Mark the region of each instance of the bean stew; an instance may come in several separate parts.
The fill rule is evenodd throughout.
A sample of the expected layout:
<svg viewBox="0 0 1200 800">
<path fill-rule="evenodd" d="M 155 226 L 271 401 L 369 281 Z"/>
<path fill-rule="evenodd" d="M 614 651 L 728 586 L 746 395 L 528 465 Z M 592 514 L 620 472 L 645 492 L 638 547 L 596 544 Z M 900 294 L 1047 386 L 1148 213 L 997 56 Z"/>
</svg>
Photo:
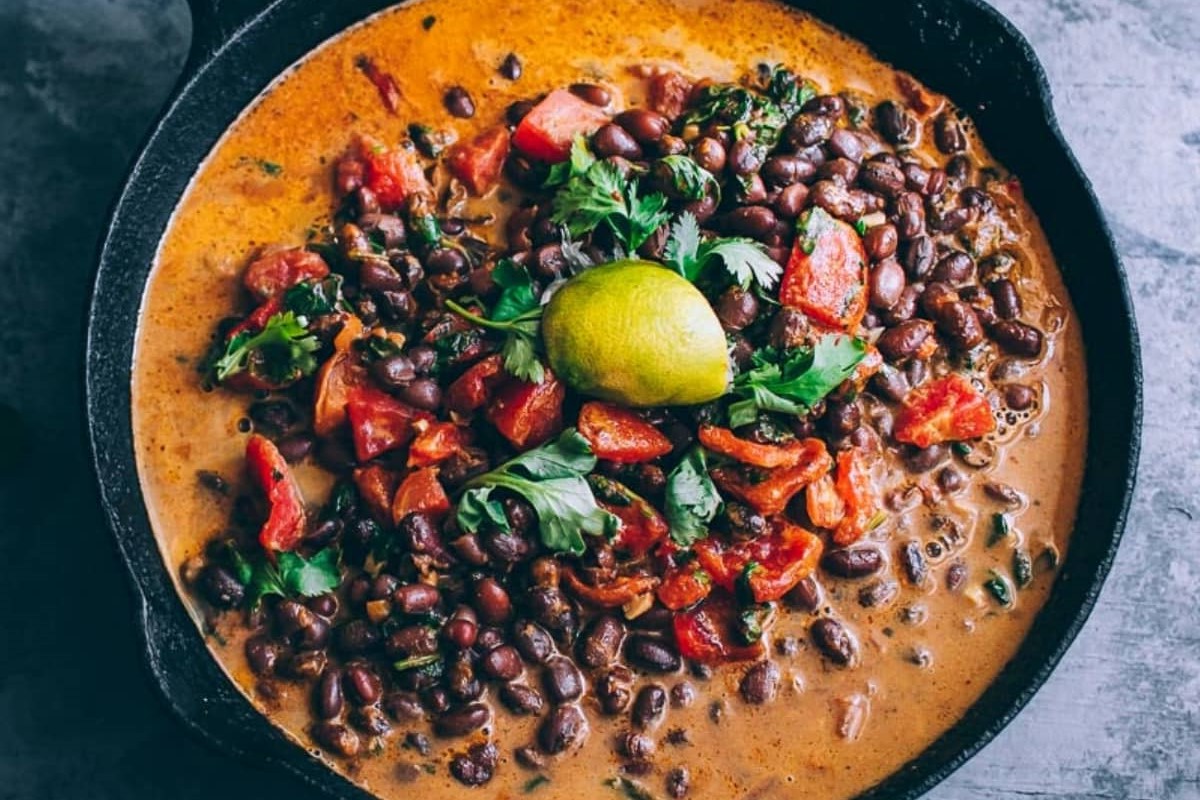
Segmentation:
<svg viewBox="0 0 1200 800">
<path fill-rule="evenodd" d="M 156 534 L 211 650 L 248 698 L 299 743 L 378 797 L 508 797 L 849 798 L 899 769 L 958 719 L 1008 661 L 1048 594 L 1073 521 L 1086 442 L 1082 346 L 1070 302 L 1018 178 L 992 160 L 963 110 L 812 18 L 767 0 L 744 0 L 735 17 L 717 0 L 563 1 L 528 15 L 498 15 L 474 1 L 425 0 L 386 11 L 318 48 L 265 93 L 213 150 L 174 216 L 145 298 L 133 379 L 138 464 Z"/>
</svg>

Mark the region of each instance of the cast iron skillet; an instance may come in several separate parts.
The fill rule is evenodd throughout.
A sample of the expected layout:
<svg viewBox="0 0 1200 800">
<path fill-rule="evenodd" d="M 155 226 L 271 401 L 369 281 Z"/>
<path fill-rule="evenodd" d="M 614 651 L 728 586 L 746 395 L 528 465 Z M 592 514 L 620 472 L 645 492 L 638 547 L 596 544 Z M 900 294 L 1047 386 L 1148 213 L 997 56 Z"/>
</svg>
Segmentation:
<svg viewBox="0 0 1200 800">
<path fill-rule="evenodd" d="M 996 157 L 1019 175 L 1049 237 L 1080 318 L 1086 346 L 1089 389 L 1089 449 L 1075 535 L 1052 594 L 1015 659 L 961 721 L 913 761 L 861 797 L 894 799 L 919 797 L 971 757 L 1016 715 L 1050 674 L 1091 611 L 1118 546 L 1134 484 L 1140 441 L 1142 380 L 1137 332 L 1123 270 L 1092 191 L 1057 129 L 1045 74 L 1027 42 L 1013 26 L 980 0 L 796 0 L 792 2 L 870 46 L 883 59 L 911 72 L 970 112 Z M 132 440 L 130 374 L 139 307 L 155 253 L 170 216 L 197 167 L 235 118 L 273 79 L 318 44 L 393 0 L 190 0 L 194 23 L 193 49 L 175 93 L 149 137 L 116 204 L 100 256 L 89 320 L 86 387 L 92 449 L 104 507 L 135 586 L 150 666 L 167 700 L 189 726 L 229 751 L 279 763 L 331 795 L 361 798 L 368 796 L 285 737 L 251 706 L 219 669 L 177 595 L 152 534 L 137 477 Z"/>
</svg>

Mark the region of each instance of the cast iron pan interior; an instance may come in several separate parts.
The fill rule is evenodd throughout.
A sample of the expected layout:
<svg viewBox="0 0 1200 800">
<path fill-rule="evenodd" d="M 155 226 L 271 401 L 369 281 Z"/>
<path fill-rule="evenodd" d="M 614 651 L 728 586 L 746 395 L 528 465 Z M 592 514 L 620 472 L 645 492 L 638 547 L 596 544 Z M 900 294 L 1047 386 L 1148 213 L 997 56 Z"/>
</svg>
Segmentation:
<svg viewBox="0 0 1200 800">
<path fill-rule="evenodd" d="M 885 60 L 913 74 L 969 111 L 998 159 L 1019 175 L 1050 239 L 1080 317 L 1086 344 L 1090 402 L 1090 446 L 1075 536 L 1052 595 L 1013 662 L 960 722 L 916 759 L 862 797 L 917 798 L 967 760 L 1008 723 L 1046 679 L 1079 630 L 1095 602 L 1120 540 L 1135 479 L 1141 420 L 1141 374 L 1137 333 L 1123 272 L 1095 198 L 1056 127 L 1045 75 L 1027 42 L 1006 20 L 979 0 L 799 0 L 793 3 L 866 43 Z M 196 168 L 233 120 L 273 79 L 319 43 L 389 3 L 385 0 L 191 0 L 195 32 L 192 53 L 174 96 L 149 137 L 116 204 L 101 253 L 90 313 L 87 347 L 87 402 L 94 459 L 105 510 L 136 588 L 150 666 L 170 704 L 187 724 L 228 751 L 276 761 L 333 796 L 368 796 L 287 739 L 254 710 L 218 668 L 175 591 L 150 529 L 136 474 L 130 417 L 130 373 L 138 310 L 157 247 L 172 212 Z"/>
</svg>

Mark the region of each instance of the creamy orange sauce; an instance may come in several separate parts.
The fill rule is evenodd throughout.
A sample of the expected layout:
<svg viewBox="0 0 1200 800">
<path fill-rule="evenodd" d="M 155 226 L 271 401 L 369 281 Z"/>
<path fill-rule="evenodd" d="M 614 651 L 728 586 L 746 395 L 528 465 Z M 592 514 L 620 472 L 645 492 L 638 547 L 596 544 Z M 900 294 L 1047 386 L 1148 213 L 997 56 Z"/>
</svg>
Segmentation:
<svg viewBox="0 0 1200 800">
<path fill-rule="evenodd" d="M 479 0 L 426 0 L 379 15 L 316 50 L 250 108 L 204 163 L 175 214 L 146 293 L 133 373 L 135 435 L 141 480 L 163 557 L 173 572 L 225 526 L 231 508 L 196 483 L 197 469 L 240 477 L 246 436 L 237 429 L 251 399 L 230 392 L 203 392 L 196 368 L 218 321 L 239 304 L 239 272 L 257 246 L 302 243 L 313 222 L 327 217 L 332 204 L 331 165 L 357 131 L 398 142 L 410 122 L 423 122 L 465 137 L 499 122 L 508 103 L 578 80 L 598 81 L 621 92 L 627 105 L 641 101 L 642 85 L 627 69 L 633 64 L 666 64 L 694 76 L 733 80 L 759 62 L 783 62 L 826 89 L 850 89 L 873 103 L 896 94 L 894 72 L 833 30 L 769 0 L 611 0 L 601 5 L 569 0 L 514 14 Z M 1077 501 L 1086 438 L 1086 395 L 1080 332 L 1048 248 L 1031 211 L 1019 202 L 1010 209 L 1007 249 L 1021 253 L 1020 280 L 1028 319 L 1047 327 L 1051 347 L 1022 379 L 1042 388 L 1034 418 L 996 434 L 1004 457 L 974 477 L 970 491 L 942 501 L 934 510 L 957 520 L 968 538 L 959 551 L 970 565 L 969 592 L 956 595 L 941 589 L 948 557 L 940 560 L 925 591 L 906 586 L 886 608 L 864 609 L 856 602 L 860 583 L 826 579 L 826 599 L 859 635 L 863 663 L 852 669 L 831 668 L 808 644 L 794 657 L 777 657 L 786 677 L 780 699 L 753 709 L 736 697 L 743 666 L 731 665 L 697 686 L 700 698 L 688 709 L 672 709 L 659 731 L 655 772 L 637 779 L 660 797 L 665 771 L 683 763 L 692 771 L 691 798 L 849 797 L 887 777 L 956 721 L 1013 655 L 1049 590 L 1053 572 L 1041 569 L 1010 610 L 1002 610 L 978 589 L 990 566 L 1010 567 L 1012 547 L 984 545 L 991 514 L 999 508 L 978 489 L 984 479 L 1013 484 L 1031 501 L 1013 515 L 1016 534 L 1036 554 L 1048 544 L 1065 551 Z M 380 754 L 348 764 L 329 759 L 330 766 L 381 797 L 451 798 L 468 792 L 451 778 L 445 764 L 466 742 L 438 739 L 429 759 L 399 748 L 404 736 L 393 734 Z M 629 722 L 598 717 L 585 700 L 593 730 L 582 750 L 551 761 L 532 798 L 620 797 L 603 782 L 618 772 L 611 740 Z M 271 699 L 259 693 L 241 652 L 244 635 L 228 614 L 209 643 L 213 654 L 248 697 L 301 745 L 309 748 L 309 688 L 281 682 Z M 533 740 L 533 725 L 498 710 L 492 732 L 502 754 L 495 780 L 475 792 L 481 797 L 516 798 L 534 775 L 515 764 L 512 750 Z M 898 511 L 868 536 L 891 554 L 906 539 L 934 540 L 928 508 Z M 365 53 L 396 78 L 403 98 L 397 114 L 389 114 L 353 61 Z M 454 83 L 468 87 L 479 111 L 471 120 L 455 120 L 442 108 L 442 93 Z M 329 479 L 314 466 L 298 470 L 309 502 L 323 501 Z M 792 634 L 807 642 L 808 615 L 790 612 L 777 626 L 776 637 Z M 509 51 L 521 55 L 525 73 L 516 83 L 502 79 L 495 69 Z M 401 782 L 400 762 L 430 764 L 414 785 Z M 691 743 L 675 747 L 662 741 L 668 728 L 688 728 Z M 927 649 L 932 663 L 918 667 L 910 656 Z M 266 175 L 257 159 L 280 165 L 279 175 Z M 199 605 L 183 594 L 199 625 L 205 625 Z M 973 139 L 973 154 L 989 164 L 982 142 Z M 709 718 L 714 702 L 725 709 L 718 723 Z M 909 479 L 899 471 L 885 479 L 895 484 Z"/>
</svg>

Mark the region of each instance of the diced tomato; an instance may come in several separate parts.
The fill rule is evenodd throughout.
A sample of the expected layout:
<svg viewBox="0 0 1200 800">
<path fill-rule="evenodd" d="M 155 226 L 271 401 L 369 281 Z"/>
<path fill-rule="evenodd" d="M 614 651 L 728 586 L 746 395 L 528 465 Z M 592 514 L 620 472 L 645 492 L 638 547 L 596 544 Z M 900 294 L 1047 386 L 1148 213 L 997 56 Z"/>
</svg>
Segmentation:
<svg viewBox="0 0 1200 800">
<path fill-rule="evenodd" d="M 486 357 L 471 366 L 448 387 L 445 397 L 445 405 L 450 409 L 465 415 L 480 409 L 487 403 L 495 389 L 505 381 L 502 356 L 498 354 Z"/>
<path fill-rule="evenodd" d="M 656 593 L 659 600 L 666 608 L 677 611 L 695 605 L 711 593 L 713 585 L 712 579 L 704 569 L 696 564 L 686 564 L 670 569 L 665 573 Z"/>
<path fill-rule="evenodd" d="M 864 388 L 868 380 L 880 370 L 883 364 L 883 358 L 880 352 L 874 345 L 869 345 L 863 358 L 858 364 L 854 372 L 849 379 L 856 389 L 860 391 Z M 936 337 L 928 337 L 928 339 L 936 344 Z"/>
<path fill-rule="evenodd" d="M 260 545 L 269 552 L 293 550 L 304 535 L 306 522 L 306 513 L 303 499 L 298 486 L 285 460 L 271 441 L 263 436 L 255 434 L 249 437 L 246 449 L 246 460 L 253 481 L 265 495 L 269 508 L 269 515 L 259 534 Z"/>
<path fill-rule="evenodd" d="M 361 498 L 375 520 L 380 523 L 386 525 L 392 522 L 392 500 L 399 482 L 399 476 L 394 472 L 378 465 L 370 465 L 353 470 L 352 476 Z"/>
<path fill-rule="evenodd" d="M 355 60 L 355 65 L 371 82 L 375 87 L 385 108 L 392 114 L 396 114 L 402 97 L 399 89 L 393 77 L 387 72 L 383 70 L 368 56 L 362 55 Z"/>
<path fill-rule="evenodd" d="M 487 411 L 487 418 L 512 445 L 520 451 L 543 444 L 563 429 L 563 405 L 566 393 L 565 386 L 546 368 L 543 382 L 539 384 L 518 380 L 514 380 L 500 387 Z"/>
<path fill-rule="evenodd" d="M 414 437 L 413 422 L 418 419 L 434 419 L 429 413 L 415 409 L 370 386 L 358 386 L 350 390 L 347 400 L 346 409 L 351 426 L 356 454 L 359 461 L 364 462 L 376 457 L 385 452 L 403 447 Z"/>
<path fill-rule="evenodd" d="M 923 448 L 949 441 L 961 441 L 977 438 L 992 432 L 997 426 L 986 396 L 967 379 L 955 372 L 909 391 L 896 418 L 894 436 L 895 440 Z"/>
<path fill-rule="evenodd" d="M 263 329 L 272 316 L 282 311 L 283 305 L 281 297 L 276 297 L 262 303 L 241 321 L 228 330 L 225 336 L 225 341 L 229 342 L 237 335 L 244 332 L 257 333 Z"/>
<path fill-rule="evenodd" d="M 805 447 L 805 453 L 795 466 L 783 467 L 770 471 L 766 478 L 757 482 L 749 480 L 737 470 L 729 468 L 719 468 L 711 471 L 712 477 L 721 490 L 750 505 L 763 514 L 768 516 L 782 513 L 793 496 L 808 485 L 829 471 L 832 461 L 822 441 L 815 439 L 806 439 L 801 442 Z"/>
<path fill-rule="evenodd" d="M 698 430 L 698 437 L 702 445 L 712 451 L 729 457 L 744 463 L 764 468 L 791 467 L 811 458 L 816 447 L 810 442 L 796 440 L 780 445 L 758 443 L 737 437 L 732 430 L 703 424 Z"/>
<path fill-rule="evenodd" d="M 649 82 L 647 103 L 649 107 L 671 120 L 675 119 L 681 114 L 689 99 L 692 89 L 692 82 L 677 72 L 665 70 L 658 72 L 651 77 Z"/>
<path fill-rule="evenodd" d="M 365 166 L 363 183 L 375 196 L 383 210 L 390 211 L 398 209 L 409 195 L 428 193 L 432 191 L 422 165 L 415 151 L 399 147 L 390 149 L 371 137 L 362 135 L 359 142 L 359 155 Z"/>
<path fill-rule="evenodd" d="M 807 530 L 783 520 L 777 520 L 773 531 L 768 535 L 735 544 L 727 544 L 711 536 L 696 543 L 693 549 L 701 566 L 707 571 L 716 585 L 728 591 L 735 591 L 739 580 L 744 580 L 756 603 L 778 600 L 801 580 L 811 574 L 819 561 L 823 546 L 821 539 Z"/>
<path fill-rule="evenodd" d="M 407 515 L 414 513 L 424 513 L 439 518 L 445 515 L 451 508 L 451 503 L 438 478 L 438 469 L 434 467 L 426 467 L 413 470 L 401 482 L 392 502 L 391 513 L 393 523 L 398 525 Z"/>
<path fill-rule="evenodd" d="M 423 420 L 418 420 L 413 423 L 417 434 L 409 449 L 407 464 L 410 467 L 424 467 L 433 466 L 440 463 L 462 449 L 468 442 L 468 435 L 465 429 L 450 422 L 430 422 Z"/>
<path fill-rule="evenodd" d="M 806 508 L 809 519 L 814 526 L 831 530 L 837 528 L 846 515 L 846 505 L 836 490 L 834 478 L 831 474 L 826 474 L 815 481 L 806 488 Z"/>
<path fill-rule="evenodd" d="M 780 301 L 786 306 L 797 308 L 821 325 L 852 331 L 861 321 L 867 308 L 867 260 L 861 239 L 852 226 L 834 218 L 818 207 L 813 207 L 801 217 L 794 245 L 780 288 Z"/>
<path fill-rule="evenodd" d="M 653 426 L 631 411 L 617 406 L 599 402 L 587 402 L 581 408 L 577 424 L 579 432 L 589 443 L 593 452 L 598 458 L 621 463 L 638 463 L 652 460 L 667 454 L 673 449 L 670 440 Z"/>
<path fill-rule="evenodd" d="M 446 152 L 445 163 L 450 172 L 463 183 L 474 196 L 482 196 L 496 183 L 500 176 L 509 151 L 510 138 L 506 128 L 500 127 L 484 132 L 468 143 L 457 143 Z"/>
<path fill-rule="evenodd" d="M 865 454 L 856 448 L 839 452 L 837 460 L 836 492 L 845 506 L 845 516 L 834 532 L 833 541 L 843 547 L 856 542 L 867 530 L 878 511 L 878 500 L 867 468 Z"/>
<path fill-rule="evenodd" d="M 673 625 L 677 646 L 681 655 L 690 660 L 711 664 L 756 659 L 764 653 L 764 647 L 761 640 L 749 646 L 740 644 L 734 639 L 733 624 L 735 609 L 728 595 L 715 593 L 696 609 L 675 614 Z"/>
<path fill-rule="evenodd" d="M 669 532 L 669 526 L 665 518 L 654 506 L 619 482 L 599 475 L 593 475 L 588 478 L 598 497 L 598 504 L 621 520 L 621 528 L 612 540 L 613 547 L 619 551 L 634 556 L 640 556 L 648 552 L 661 541 L 665 540 Z"/>
<path fill-rule="evenodd" d="M 620 607 L 640 596 L 652 591 L 658 582 L 658 578 L 648 575 L 622 576 L 600 585 L 591 585 L 584 582 L 571 566 L 563 565 L 560 569 L 560 574 L 567 591 L 581 601 L 594 606 L 609 608 Z"/>
<path fill-rule="evenodd" d="M 319 436 L 326 437 L 331 436 L 347 420 L 347 406 L 350 394 L 357 388 L 366 386 L 368 382 L 367 372 L 350 352 L 335 352 L 321 367 L 317 373 L 314 400 L 314 430 Z"/>
<path fill-rule="evenodd" d="M 243 284 L 259 301 L 266 301 L 281 297 L 289 289 L 305 280 L 319 280 L 329 275 L 329 268 L 320 255 L 298 247 L 267 252 L 259 256 L 249 264 L 243 275 Z"/>
<path fill-rule="evenodd" d="M 568 158 L 572 142 L 577 135 L 589 135 L 608 122 L 608 115 L 597 106 L 590 104 L 564 89 L 557 89 L 548 95 L 525 115 L 515 130 L 512 139 L 513 145 L 525 155 L 544 162 L 553 163 L 564 161 Z"/>
</svg>

